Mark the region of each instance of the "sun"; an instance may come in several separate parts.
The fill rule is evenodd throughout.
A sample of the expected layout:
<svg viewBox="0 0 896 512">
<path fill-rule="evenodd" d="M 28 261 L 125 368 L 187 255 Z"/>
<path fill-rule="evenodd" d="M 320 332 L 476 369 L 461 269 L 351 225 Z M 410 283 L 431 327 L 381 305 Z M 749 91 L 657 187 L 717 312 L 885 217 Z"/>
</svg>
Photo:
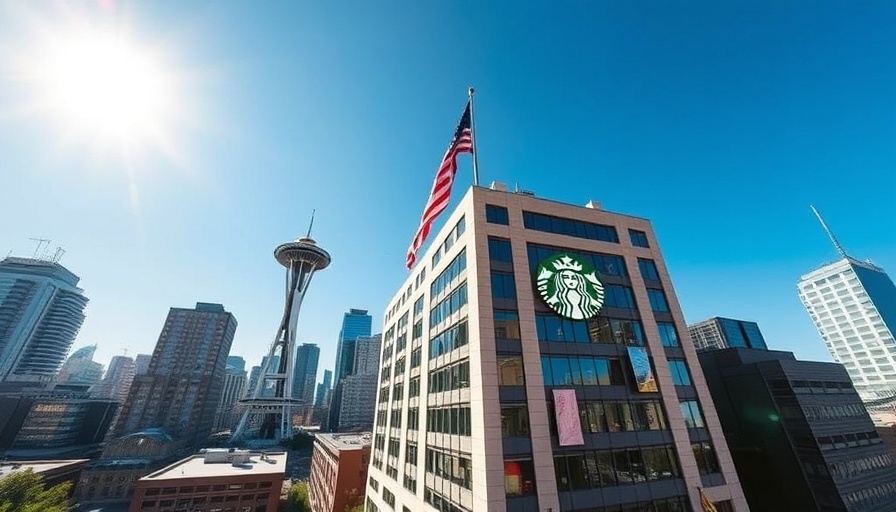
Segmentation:
<svg viewBox="0 0 896 512">
<path fill-rule="evenodd" d="M 169 75 L 152 53 L 136 45 L 120 34 L 105 34 L 86 31 L 82 33 L 66 33 L 53 38 L 45 44 L 42 53 L 39 57 L 35 76 L 45 110 L 70 131 L 102 141 L 116 140 L 125 143 L 141 143 L 163 129 L 173 101 Z"/>
</svg>

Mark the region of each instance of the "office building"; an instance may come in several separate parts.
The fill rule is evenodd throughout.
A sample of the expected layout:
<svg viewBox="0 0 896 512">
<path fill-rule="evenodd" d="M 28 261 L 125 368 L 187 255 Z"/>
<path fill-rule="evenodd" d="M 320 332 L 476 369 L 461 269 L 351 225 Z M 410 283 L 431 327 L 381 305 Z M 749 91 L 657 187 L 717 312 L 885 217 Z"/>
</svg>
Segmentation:
<svg viewBox="0 0 896 512">
<path fill-rule="evenodd" d="M 308 408 L 313 405 L 316 380 L 320 352 L 320 348 L 315 344 L 306 344 L 308 343 L 297 346 L 293 380 L 293 398 L 302 400 L 303 404 L 303 408 Z"/>
<path fill-rule="evenodd" d="M 171 308 L 155 348 L 147 374 L 135 376 L 116 427 L 115 435 L 119 436 L 149 428 L 164 428 L 176 439 L 185 441 L 187 446 L 197 447 L 205 442 L 213 427 L 215 413 L 222 394 L 226 361 L 237 326 L 236 319 L 219 304 L 198 303 L 194 309 Z"/>
<path fill-rule="evenodd" d="M 367 510 L 533 511 L 677 511 L 701 509 L 699 487 L 720 512 L 748 510 L 721 428 L 651 223 L 646 219 L 604 211 L 593 201 L 582 207 L 536 198 L 530 193 L 508 193 L 500 183 L 489 188 L 471 187 L 444 221 L 444 227 L 429 238 L 431 245 L 386 308 L 377 407 L 367 491 Z"/>
<path fill-rule="evenodd" d="M 0 262 L 0 381 L 49 382 L 56 376 L 85 318 L 84 311 L 88 301 L 82 289 L 78 288 L 79 277 L 55 261 L 29 258 L 8 257 Z"/>
<path fill-rule="evenodd" d="M 56 377 L 56 383 L 66 385 L 84 385 L 89 386 L 98 383 L 102 377 L 103 373 L 103 365 L 93 360 L 96 349 L 96 345 L 89 345 L 81 348 L 77 350 L 65 361 Z"/>
<path fill-rule="evenodd" d="M 202 511 L 277 512 L 286 466 L 286 454 L 282 452 L 252 452 L 245 450 L 207 449 L 139 479 L 129 508 L 130 512 Z"/>
<path fill-rule="evenodd" d="M 334 369 L 334 382 L 338 384 L 345 376 L 351 373 L 352 366 L 354 359 L 355 345 L 355 341 L 358 337 L 371 335 L 372 319 L 367 310 L 355 309 L 351 309 L 345 313 L 338 341 L 336 363 Z"/>
<path fill-rule="evenodd" d="M 0 393 L 0 455 L 12 459 L 34 459 L 91 457 L 99 453 L 103 440 L 112 423 L 118 404 L 112 401 L 89 397 L 86 392 L 75 393 L 66 391 L 34 390 L 26 390 L 18 392 Z"/>
<path fill-rule="evenodd" d="M 875 427 L 843 366 L 835 363 L 799 361 L 789 352 L 732 348 L 702 352 L 699 356 L 750 509 L 756 511 L 845 511 L 890 512 L 896 499 L 896 463 Z"/>
<path fill-rule="evenodd" d="M 110 362 L 109 367 L 102 381 L 96 385 L 91 390 L 91 394 L 98 397 L 109 398 L 119 403 L 124 403 L 128 396 L 132 384 L 137 372 L 137 366 L 135 360 L 127 356 L 113 356 Z"/>
<path fill-rule="evenodd" d="M 378 334 L 373 336 L 363 336 L 356 338 L 354 346 L 354 359 L 349 373 L 336 386 L 330 406 L 328 427 L 330 431 L 367 430 L 371 429 L 373 424 L 377 390 L 376 386 L 378 377 L 382 335 Z"/>
<path fill-rule="evenodd" d="M 226 367 L 231 368 L 241 371 L 245 371 L 245 361 L 243 357 L 239 356 L 227 356 Z"/>
<path fill-rule="evenodd" d="M 250 396 L 254 391 L 257 385 L 258 381 L 261 371 L 261 366 L 257 365 L 252 367 L 249 374 L 248 381 L 246 388 L 245 396 Z"/>
<path fill-rule="evenodd" d="M 896 286 L 884 270 L 870 262 L 863 262 L 848 256 L 816 210 L 818 217 L 840 256 L 839 260 L 825 265 L 801 277 L 798 283 L 799 296 L 835 361 L 844 365 L 857 390 L 870 407 L 888 408 L 888 403 L 896 400 L 896 296 Z"/>
<path fill-rule="evenodd" d="M 152 356 L 151 354 L 139 354 L 135 357 L 136 369 L 136 374 L 139 375 L 145 374 L 148 372 L 149 366 Z"/>
<path fill-rule="evenodd" d="M 765 340 L 758 326 L 755 322 L 718 317 L 715 317 L 687 326 L 693 343 L 698 350 L 729 348 L 745 348 L 768 349 Z"/>
<path fill-rule="evenodd" d="M 323 380 L 317 386 L 314 405 L 318 407 L 328 407 L 328 394 L 331 388 L 332 378 L 332 370 L 325 370 Z"/>
<path fill-rule="evenodd" d="M 309 500 L 312 512 L 343 512 L 362 503 L 364 499 L 371 443 L 371 433 L 338 434 L 316 434 L 311 463 L 311 474 L 309 480 Z"/>
<path fill-rule="evenodd" d="M 232 429 L 239 418 L 237 407 L 238 401 L 245 395 L 246 391 L 247 376 L 243 365 L 226 366 L 223 389 L 218 407 L 216 413 L 215 426 L 216 431 Z"/>
</svg>

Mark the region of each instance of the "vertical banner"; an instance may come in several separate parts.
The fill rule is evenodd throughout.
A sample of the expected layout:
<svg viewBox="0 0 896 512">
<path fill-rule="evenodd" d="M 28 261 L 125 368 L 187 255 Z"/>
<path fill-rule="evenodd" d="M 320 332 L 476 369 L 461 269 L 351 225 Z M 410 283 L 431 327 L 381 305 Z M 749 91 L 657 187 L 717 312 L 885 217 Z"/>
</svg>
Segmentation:
<svg viewBox="0 0 896 512">
<path fill-rule="evenodd" d="M 652 370 L 647 352 L 643 347 L 629 346 L 627 348 L 630 362 L 637 384 L 639 392 L 657 392 L 658 388 Z"/>
<path fill-rule="evenodd" d="M 560 446 L 568 446 L 583 445 L 584 441 L 575 390 L 567 389 L 555 389 L 553 391 L 556 421 L 558 430 Z"/>
</svg>

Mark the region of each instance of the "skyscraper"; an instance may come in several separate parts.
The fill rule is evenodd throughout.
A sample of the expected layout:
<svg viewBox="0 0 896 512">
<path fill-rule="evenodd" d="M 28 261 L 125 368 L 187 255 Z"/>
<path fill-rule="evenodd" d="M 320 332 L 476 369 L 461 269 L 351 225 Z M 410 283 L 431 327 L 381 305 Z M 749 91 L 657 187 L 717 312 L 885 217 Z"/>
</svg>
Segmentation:
<svg viewBox="0 0 896 512">
<path fill-rule="evenodd" d="M 529 193 L 508 193 L 501 184 L 469 189 L 438 233 L 433 232 L 430 246 L 385 309 L 374 436 L 366 497 L 367 510 L 381 510 L 526 511 L 702 510 L 699 487 L 720 511 L 748 511 L 715 409 L 650 222 L 646 219 L 604 211 L 591 201 L 586 208 L 537 198 Z"/>
<path fill-rule="evenodd" d="M 373 336 L 361 336 L 356 339 L 353 364 L 350 372 L 336 387 L 331 405 L 329 424 L 329 428 L 334 431 L 355 430 L 369 430 L 373 425 L 376 398 L 382 335 L 378 334 Z"/>
<path fill-rule="evenodd" d="M 239 417 L 235 407 L 238 401 L 246 394 L 247 375 L 244 369 L 244 361 L 241 366 L 236 360 L 232 360 L 235 364 L 226 366 L 223 388 L 220 401 L 217 408 L 215 423 L 215 430 L 221 430 L 232 429 Z M 234 356 L 228 357 L 229 362 Z M 241 362 L 242 358 L 237 357 Z"/>
<path fill-rule="evenodd" d="M 355 309 L 351 309 L 345 313 L 338 341 L 336 363 L 334 369 L 334 382 L 339 383 L 344 377 L 350 373 L 354 359 L 355 341 L 359 336 L 371 336 L 372 319 L 367 310 Z"/>
<path fill-rule="evenodd" d="M 244 371 L 245 369 L 245 359 L 240 356 L 227 356 L 226 368 L 232 368 L 237 370 Z"/>
<path fill-rule="evenodd" d="M 175 439 L 183 442 L 185 446 L 199 448 L 211 432 L 217 407 L 222 393 L 227 354 L 229 353 L 237 325 L 236 319 L 219 304 L 197 303 L 195 309 L 171 308 L 155 348 L 147 374 L 135 377 L 127 399 L 124 403 L 115 430 L 115 437 L 150 428 L 163 428 Z"/>
<path fill-rule="evenodd" d="M 305 343 L 298 347 L 296 351 L 296 361 L 294 369 L 293 386 L 293 398 L 303 400 L 303 407 L 313 406 L 315 386 L 320 352 L 320 348 L 315 344 L 309 344 Z"/>
<path fill-rule="evenodd" d="M 896 397 L 896 293 L 896 286 L 884 270 L 870 262 L 863 262 L 848 256 L 817 211 L 813 209 L 840 256 L 839 260 L 825 265 L 801 277 L 798 283 L 799 296 L 835 361 L 844 365 L 857 390 L 866 402 Z"/>
<path fill-rule="evenodd" d="M 9 381 L 47 382 L 53 379 L 59 370 L 85 318 L 84 311 L 88 301 L 82 289 L 77 287 L 80 278 L 56 262 L 37 259 L 9 257 L 0 262 L 0 382 Z"/>
<path fill-rule="evenodd" d="M 109 398 L 119 403 L 123 403 L 127 398 L 134 379 L 137 374 L 137 367 L 134 359 L 127 356 L 113 356 L 108 369 L 102 381 L 91 389 L 91 394 L 96 397 Z"/>
<path fill-rule="evenodd" d="M 331 388 L 332 378 L 332 370 L 325 370 L 322 382 L 317 385 L 315 400 L 314 405 L 318 407 L 327 406 L 325 402 L 328 393 Z"/>
<path fill-rule="evenodd" d="M 698 350 L 730 348 L 747 348 L 768 349 L 765 340 L 756 322 L 717 317 L 708 319 L 688 326 L 689 333 L 694 344 Z"/>
<path fill-rule="evenodd" d="M 103 365 L 92 360 L 96 350 L 96 345 L 89 345 L 76 350 L 65 362 L 56 377 L 57 384 L 82 385 L 93 385 L 101 380 L 103 373 Z"/>
</svg>

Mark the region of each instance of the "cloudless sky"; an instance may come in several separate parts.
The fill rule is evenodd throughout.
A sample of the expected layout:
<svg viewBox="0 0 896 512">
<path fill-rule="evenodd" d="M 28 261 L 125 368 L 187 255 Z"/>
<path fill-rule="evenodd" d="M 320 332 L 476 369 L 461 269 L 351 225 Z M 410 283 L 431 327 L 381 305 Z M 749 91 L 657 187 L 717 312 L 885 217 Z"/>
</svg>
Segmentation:
<svg viewBox="0 0 896 512">
<path fill-rule="evenodd" d="M 256 365 L 269 346 L 282 311 L 282 269 L 272 257 L 274 246 L 304 234 L 311 210 L 317 208 L 314 236 L 333 256 L 333 264 L 314 278 L 299 321 L 299 340 L 321 345 L 321 369 L 332 368 L 342 313 L 352 307 L 372 310 L 377 331 L 387 302 L 406 275 L 403 256 L 417 224 L 437 166 L 466 100 L 466 87 L 476 86 L 476 127 L 482 180 L 518 184 L 540 196 L 582 205 L 593 198 L 608 210 L 652 218 L 688 322 L 718 315 L 758 321 L 771 347 L 795 351 L 800 358 L 831 360 L 795 293 L 798 276 L 837 256 L 808 207 L 814 201 L 852 256 L 896 270 L 896 30 L 894 2 L 791 1 L 713 2 L 574 1 L 566 2 L 258 2 L 27 3 L 3 0 L 0 13 L 0 252 L 28 256 L 34 249 L 29 237 L 49 238 L 67 250 L 61 262 L 78 275 L 90 301 L 86 322 L 73 348 L 97 342 L 100 362 L 120 353 L 151 353 L 170 306 L 191 307 L 198 301 L 223 303 L 239 322 L 232 352 Z M 89 134 L 63 133 L 49 116 L 21 111 L 35 93 L 13 64 L 27 58 L 46 27 L 67 23 L 73 12 L 101 27 L 125 27 L 135 42 L 158 51 L 175 82 L 184 119 L 167 127 L 168 148 L 147 147 L 136 156 L 98 147 Z M 470 158 L 462 155 L 454 197 L 471 185 Z"/>
</svg>

